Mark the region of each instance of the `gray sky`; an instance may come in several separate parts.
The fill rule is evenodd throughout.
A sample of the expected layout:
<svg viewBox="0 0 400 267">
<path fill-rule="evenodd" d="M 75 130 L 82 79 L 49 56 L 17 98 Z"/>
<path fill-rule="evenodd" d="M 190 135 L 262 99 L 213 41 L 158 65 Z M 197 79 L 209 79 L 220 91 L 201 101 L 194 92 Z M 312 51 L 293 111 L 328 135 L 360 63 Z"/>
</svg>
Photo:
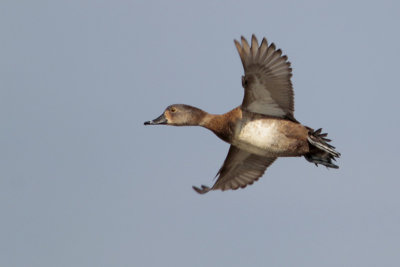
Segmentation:
<svg viewBox="0 0 400 267">
<path fill-rule="evenodd" d="M 0 266 L 304 266 L 400 266 L 400 177 L 398 172 L 400 141 L 398 80 L 400 7 L 397 1 L 198 1 L 6 1 L 0 7 Z M 316 167 L 301 158 L 280 158 L 257 183 L 243 190 L 198 195 L 191 189 L 192 185 L 212 185 L 212 180 L 225 158 L 229 146 L 204 129 L 192 127 L 145 127 L 142 122 L 157 117 L 168 104 L 183 103 L 194 105 L 212 113 L 223 113 L 241 104 L 243 93 L 240 81 L 243 70 L 232 40 L 243 35 L 250 39 L 252 33 L 274 42 L 288 55 L 293 68 L 297 120 L 314 128 L 324 127 L 342 155 L 339 171 Z"/>
</svg>

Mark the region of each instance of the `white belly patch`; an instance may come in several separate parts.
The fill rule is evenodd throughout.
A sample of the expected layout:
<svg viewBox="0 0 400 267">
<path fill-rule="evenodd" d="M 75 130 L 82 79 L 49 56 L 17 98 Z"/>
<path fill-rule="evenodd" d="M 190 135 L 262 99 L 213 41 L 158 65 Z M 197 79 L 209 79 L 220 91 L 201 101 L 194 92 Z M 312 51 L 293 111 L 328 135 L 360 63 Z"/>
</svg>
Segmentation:
<svg viewBox="0 0 400 267">
<path fill-rule="evenodd" d="M 279 148 L 279 142 L 286 137 L 278 130 L 278 126 L 274 121 L 266 120 L 261 119 L 248 122 L 243 124 L 239 130 L 233 143 L 236 146 L 247 151 L 257 154 L 266 156 L 269 155 L 274 155 L 277 153 L 281 152 Z"/>
<path fill-rule="evenodd" d="M 266 148 L 272 146 L 275 142 L 275 140 L 279 132 L 277 131 L 275 123 L 267 123 L 263 120 L 258 120 L 249 122 L 244 125 L 243 126 L 239 133 L 238 138 L 241 141 L 255 146 L 261 148 Z"/>
</svg>

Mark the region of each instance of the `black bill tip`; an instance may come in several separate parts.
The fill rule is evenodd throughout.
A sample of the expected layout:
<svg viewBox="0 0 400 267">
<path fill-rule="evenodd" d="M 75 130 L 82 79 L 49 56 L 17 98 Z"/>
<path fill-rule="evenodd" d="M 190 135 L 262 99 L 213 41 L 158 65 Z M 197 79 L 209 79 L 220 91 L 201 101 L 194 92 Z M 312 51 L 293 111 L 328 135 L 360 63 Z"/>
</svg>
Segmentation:
<svg viewBox="0 0 400 267">
<path fill-rule="evenodd" d="M 164 115 L 163 113 L 162 115 L 157 118 L 156 119 L 144 122 L 144 125 L 156 125 L 167 124 L 167 120 Z"/>
</svg>

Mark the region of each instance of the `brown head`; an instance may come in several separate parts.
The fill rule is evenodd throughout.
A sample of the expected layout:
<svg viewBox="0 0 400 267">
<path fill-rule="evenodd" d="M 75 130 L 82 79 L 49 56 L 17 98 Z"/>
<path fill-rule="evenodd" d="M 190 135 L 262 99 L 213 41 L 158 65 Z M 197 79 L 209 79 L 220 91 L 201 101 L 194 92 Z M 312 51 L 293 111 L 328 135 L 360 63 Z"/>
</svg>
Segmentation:
<svg viewBox="0 0 400 267">
<path fill-rule="evenodd" d="M 144 122 L 144 125 L 164 125 L 185 126 L 193 126 L 202 125 L 202 122 L 207 113 L 197 108 L 188 105 L 180 104 L 175 104 L 167 107 L 163 113 L 157 118 L 153 120 Z"/>
</svg>

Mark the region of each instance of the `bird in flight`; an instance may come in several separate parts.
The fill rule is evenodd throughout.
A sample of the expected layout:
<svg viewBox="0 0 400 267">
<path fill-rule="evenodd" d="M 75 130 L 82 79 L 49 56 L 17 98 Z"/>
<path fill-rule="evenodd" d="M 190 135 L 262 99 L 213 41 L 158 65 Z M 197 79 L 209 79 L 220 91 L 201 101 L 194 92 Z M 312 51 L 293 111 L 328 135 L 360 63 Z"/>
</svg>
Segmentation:
<svg viewBox="0 0 400 267">
<path fill-rule="evenodd" d="M 302 156 L 308 161 L 316 165 L 320 164 L 330 168 L 339 168 L 332 162 L 341 156 L 330 143 L 330 140 L 326 138 L 327 134 L 303 125 L 294 118 L 294 95 L 291 81 L 292 71 L 287 56 L 283 55 L 281 50 L 276 48 L 273 42 L 269 45 L 265 37 L 260 44 L 253 34 L 250 45 L 244 37 L 241 37 L 241 42 L 233 40 L 238 51 L 244 70 L 242 78 L 242 85 L 244 89 L 244 97 L 241 105 L 222 115 L 210 114 L 198 108 L 183 104 L 176 104 L 168 106 L 160 117 L 150 121 L 146 121 L 144 125 L 202 126 L 214 132 L 220 139 L 231 144 L 228 154 L 216 177 L 216 181 L 212 187 L 204 186 L 192 188 L 197 192 L 203 194 L 213 190 L 235 190 L 252 184 L 262 176 L 267 168 L 279 157 L 298 157 Z"/>
</svg>

